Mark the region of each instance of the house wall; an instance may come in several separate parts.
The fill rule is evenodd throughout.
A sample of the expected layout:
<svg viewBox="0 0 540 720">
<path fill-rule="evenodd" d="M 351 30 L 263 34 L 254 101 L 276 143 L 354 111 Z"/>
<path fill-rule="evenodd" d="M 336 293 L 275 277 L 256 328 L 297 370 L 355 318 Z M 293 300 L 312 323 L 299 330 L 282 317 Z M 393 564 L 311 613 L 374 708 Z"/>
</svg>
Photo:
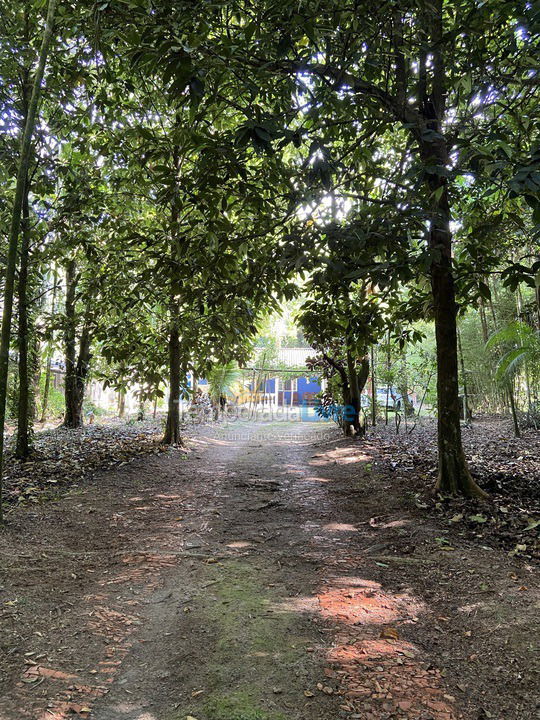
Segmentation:
<svg viewBox="0 0 540 720">
<path fill-rule="evenodd" d="M 321 391 L 321 386 L 316 377 L 302 377 L 298 379 L 298 404 L 310 404 L 314 401 L 315 395 Z"/>
</svg>

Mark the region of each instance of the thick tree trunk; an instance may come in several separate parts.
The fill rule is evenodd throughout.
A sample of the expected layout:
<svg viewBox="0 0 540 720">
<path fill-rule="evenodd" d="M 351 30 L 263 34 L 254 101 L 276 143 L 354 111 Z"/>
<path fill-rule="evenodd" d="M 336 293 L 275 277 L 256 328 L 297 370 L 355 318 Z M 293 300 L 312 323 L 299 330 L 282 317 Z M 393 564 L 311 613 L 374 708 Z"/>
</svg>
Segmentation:
<svg viewBox="0 0 540 720">
<path fill-rule="evenodd" d="M 487 496 L 474 481 L 468 468 L 463 449 L 461 436 L 458 373 L 457 328 L 457 309 L 452 264 L 452 237 L 450 229 L 450 212 L 446 180 L 443 175 L 432 173 L 427 176 L 433 202 L 429 236 L 429 246 L 432 254 L 431 273 L 431 283 L 434 307 L 437 365 L 438 438 L 439 470 L 436 488 L 442 492 L 470 496 Z M 447 167 L 448 159 L 445 141 L 441 139 L 422 145 L 422 155 L 426 165 L 435 162 L 438 167 Z"/>
<path fill-rule="evenodd" d="M 371 347 L 370 355 L 371 373 L 371 414 L 372 426 L 375 427 L 377 418 L 376 393 L 375 361 L 374 347 Z"/>
<path fill-rule="evenodd" d="M 390 336 L 390 331 L 388 331 L 387 336 L 387 341 L 386 364 L 386 370 L 388 378 L 390 377 L 391 361 Z M 389 402 L 390 390 L 389 380 L 388 379 L 386 389 L 385 412 L 385 426 L 389 425 L 388 424 L 388 406 Z"/>
<path fill-rule="evenodd" d="M 367 380 L 369 373 L 369 361 L 367 357 L 362 358 L 359 369 L 357 369 L 355 358 L 351 352 L 347 350 L 347 374 L 348 402 L 345 403 L 348 407 L 348 411 L 345 417 L 345 425 L 344 430 L 346 435 L 351 435 L 364 436 L 366 431 L 365 424 L 360 420 L 361 408 L 361 394 Z"/>
<path fill-rule="evenodd" d="M 119 418 L 123 418 L 125 413 L 125 392 L 124 390 L 120 390 L 118 394 L 118 416 Z"/>
<path fill-rule="evenodd" d="M 429 247 L 431 254 L 431 282 L 434 311 L 437 363 L 438 431 L 439 472 L 436 488 L 442 492 L 482 497 L 486 495 L 475 483 L 469 471 L 462 446 L 460 419 L 458 376 L 457 330 L 456 320 L 457 311 L 452 263 L 452 237 L 450 227 L 450 210 L 446 174 L 449 163 L 448 150 L 443 127 L 447 92 L 446 83 L 446 67 L 444 53 L 443 0 L 434 0 L 425 14 L 426 32 L 432 47 L 431 72 L 431 91 L 428 97 L 426 84 L 422 87 L 419 103 L 425 128 L 417 137 L 421 159 L 423 163 L 430 205 Z"/>
<path fill-rule="evenodd" d="M 180 242 L 178 221 L 179 217 L 179 210 L 177 196 L 175 194 L 171 206 L 171 238 L 170 253 L 171 267 L 169 317 L 170 328 L 169 333 L 169 390 L 168 409 L 165 432 L 162 443 L 167 444 L 181 444 L 180 427 L 180 393 L 181 369 L 179 323 L 180 305 L 179 299 L 181 288 L 177 273 L 176 263 L 179 253 L 179 246 Z M 177 181 L 180 165 L 180 151 L 176 145 L 173 149 L 173 167 Z M 180 120 L 177 115 L 176 121 L 179 126 Z"/>
<path fill-rule="evenodd" d="M 71 259 L 66 266 L 66 286 L 65 309 L 64 341 L 65 363 L 64 391 L 65 405 L 64 425 L 69 428 L 77 428 L 83 425 L 82 406 L 79 402 L 77 394 L 76 367 L 76 261 Z"/>
<path fill-rule="evenodd" d="M 4 429 L 8 381 L 9 358 L 15 277 L 23 196 L 27 178 L 31 154 L 31 145 L 34 131 L 44 72 L 52 37 L 57 0 L 49 0 L 46 22 L 39 55 L 38 63 L 34 77 L 31 97 L 22 140 L 11 220 L 5 277 L 0 343 L 0 525 L 3 521 L 2 482 L 3 453 L 4 445 Z"/>
<path fill-rule="evenodd" d="M 33 385 L 30 378 L 29 361 L 29 336 L 28 279 L 28 266 L 30 247 L 30 217 L 28 195 L 28 187 L 26 187 L 23 200 L 22 213 L 22 234 L 18 286 L 18 348 L 19 352 L 18 365 L 19 383 L 17 436 L 15 453 L 17 458 L 24 459 L 30 455 L 31 449 L 31 408 L 32 402 L 31 397 Z"/>
<path fill-rule="evenodd" d="M 65 325 L 64 332 L 65 354 L 65 385 L 64 389 L 65 401 L 65 413 L 63 425 L 68 428 L 75 429 L 83 426 L 83 405 L 86 382 L 89 368 L 91 339 L 89 325 L 89 307 L 85 315 L 85 321 L 80 339 L 78 357 L 76 347 L 76 291 L 77 281 L 75 260 L 69 260 L 66 269 Z"/>
<path fill-rule="evenodd" d="M 52 339 L 51 340 L 51 345 L 47 352 L 46 366 L 44 387 L 40 420 L 42 423 L 45 422 L 48 404 L 50 389 L 51 373 L 53 352 Z M 53 273 L 53 285 L 51 305 L 51 314 L 53 318 L 55 314 L 56 304 L 57 279 L 56 268 Z"/>
<path fill-rule="evenodd" d="M 180 396 L 180 368 L 181 364 L 180 359 L 180 350 L 178 320 L 178 308 L 176 303 L 173 298 L 171 302 L 170 316 L 169 347 L 169 393 L 167 418 L 165 434 L 163 440 L 163 444 L 181 444 L 180 427 L 180 414 L 179 410 Z"/>
<path fill-rule="evenodd" d="M 361 404 L 359 382 L 358 375 L 356 369 L 355 359 L 350 351 L 347 351 L 347 371 L 350 396 L 350 409 L 347 419 L 349 423 L 349 435 L 353 432 L 358 435 L 363 434 L 360 419 L 360 414 Z"/>
</svg>

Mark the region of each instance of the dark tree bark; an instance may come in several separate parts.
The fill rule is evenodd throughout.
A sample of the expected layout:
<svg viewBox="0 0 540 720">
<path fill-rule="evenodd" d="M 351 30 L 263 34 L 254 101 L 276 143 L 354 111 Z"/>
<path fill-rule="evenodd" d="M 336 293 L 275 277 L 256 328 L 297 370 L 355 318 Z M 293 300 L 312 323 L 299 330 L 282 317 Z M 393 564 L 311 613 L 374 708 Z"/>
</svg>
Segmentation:
<svg viewBox="0 0 540 720">
<path fill-rule="evenodd" d="M 45 379 L 40 420 L 42 423 L 45 422 L 48 404 L 50 389 L 51 374 L 53 351 L 51 342 L 51 347 L 48 349 L 46 361 Z M 57 278 L 56 269 L 53 274 L 53 285 L 51 307 L 51 313 L 54 318 L 56 304 Z"/>
<path fill-rule="evenodd" d="M 369 361 L 367 357 L 362 358 L 358 369 L 353 354 L 347 350 L 346 357 L 346 369 L 342 363 L 335 360 L 327 354 L 323 353 L 325 361 L 334 368 L 340 377 L 343 398 L 344 410 L 341 426 L 346 436 L 358 435 L 365 436 L 365 425 L 360 422 L 361 402 L 361 393 L 366 383 L 369 373 Z"/>
<path fill-rule="evenodd" d="M 361 405 L 359 385 L 355 362 L 351 352 L 347 350 L 347 369 L 349 392 L 348 412 L 347 421 L 347 434 L 362 434 L 362 430 L 360 422 L 360 409 Z"/>
<path fill-rule="evenodd" d="M 180 394 L 181 368 L 179 322 L 180 308 L 179 298 L 181 289 L 176 264 L 179 252 L 179 209 L 176 194 L 171 202 L 171 239 L 170 254 L 171 268 L 169 312 L 169 339 L 168 343 L 169 355 L 169 388 L 168 409 L 165 432 L 162 443 L 167 444 L 181 444 L 180 427 Z M 176 181 L 178 175 L 180 162 L 179 149 L 175 146 L 173 154 L 173 165 Z M 177 117 L 177 123 L 181 122 Z"/>
<path fill-rule="evenodd" d="M 375 356 L 373 347 L 372 346 L 370 352 L 371 374 L 371 414 L 372 426 L 375 427 L 377 422 L 376 390 L 375 362 Z"/>
<path fill-rule="evenodd" d="M 49 0 L 46 22 L 42 38 L 38 62 L 33 81 L 31 97 L 22 138 L 13 206 L 12 210 L 5 275 L 3 305 L 0 338 L 0 525 L 3 521 L 2 478 L 4 439 L 4 429 L 8 382 L 9 358 L 16 265 L 23 200 L 26 185 L 31 154 L 31 147 L 35 126 L 45 67 L 52 38 L 57 0 Z"/>
<path fill-rule="evenodd" d="M 446 179 L 443 175 L 429 174 L 428 182 L 434 202 L 429 234 L 429 246 L 432 254 L 431 281 L 434 308 L 437 364 L 438 440 L 439 470 L 436 488 L 442 492 L 482 497 L 486 495 L 474 481 L 469 471 L 462 446 L 458 376 L 457 328 L 457 310 L 454 279 L 452 269 L 452 237 L 450 229 L 450 212 Z M 434 160 L 441 167 L 446 167 L 448 163 L 447 149 L 443 138 L 423 145 L 422 154 L 426 163 Z"/>
<path fill-rule="evenodd" d="M 181 443 L 180 429 L 180 416 L 179 409 L 180 397 L 181 365 L 178 321 L 179 307 L 173 295 L 170 305 L 169 355 L 169 394 L 167 419 L 165 433 L 163 440 L 163 444 L 177 444 Z"/>
<path fill-rule="evenodd" d="M 86 382 L 89 370 L 91 337 L 89 322 L 90 308 L 86 310 L 83 328 L 80 337 L 78 353 L 76 334 L 77 329 L 76 306 L 77 269 L 75 260 L 69 260 L 66 269 L 66 289 L 64 338 L 65 348 L 65 413 L 63 425 L 68 428 L 75 429 L 83 426 L 83 405 Z"/>
<path fill-rule="evenodd" d="M 17 423 L 16 458 L 25 459 L 31 454 L 31 399 L 32 383 L 30 378 L 29 361 L 29 318 L 28 295 L 28 269 L 30 246 L 30 218 L 28 192 L 28 183 L 24 193 L 22 209 L 22 236 L 18 284 L 18 349 L 19 353 L 18 364 L 19 386 Z"/>
<path fill-rule="evenodd" d="M 393 76 L 394 94 L 389 93 L 388 87 L 379 86 L 353 74 L 338 66 L 314 65 L 313 71 L 340 86 L 347 84 L 355 93 L 372 98 L 406 128 L 416 143 L 423 164 L 430 203 L 429 247 L 431 251 L 431 283 L 433 299 L 437 352 L 438 428 L 439 468 L 437 488 L 444 492 L 481 496 L 486 495 L 474 482 L 468 469 L 461 438 L 457 368 L 456 303 L 451 251 L 450 212 L 446 175 L 449 164 L 447 141 L 444 135 L 443 121 L 445 116 L 446 87 L 445 40 L 443 29 L 443 0 L 433 0 L 418 16 L 418 22 L 422 24 L 428 49 L 420 53 L 418 79 L 412 87 L 402 46 L 404 35 L 403 21 L 400 13 L 393 13 L 393 35 L 394 55 Z M 408 93 L 417 91 L 416 109 L 407 102 Z"/>
<path fill-rule="evenodd" d="M 332 357 L 325 353 L 322 354 L 327 363 L 335 369 L 340 378 L 344 409 L 352 407 L 351 393 L 348 373 L 341 363 L 336 361 Z M 348 416 L 344 413 L 341 419 L 341 427 L 345 435 L 348 436 L 352 435 L 351 423 Z"/>
<path fill-rule="evenodd" d="M 359 367 L 357 367 L 357 363 L 352 355 L 348 352 L 347 359 L 349 382 L 351 389 L 351 404 L 354 410 L 354 416 L 352 426 L 356 435 L 364 437 L 366 430 L 365 424 L 361 420 L 361 395 L 369 374 L 369 360 L 367 356 L 363 357 L 360 361 Z"/>
<path fill-rule="evenodd" d="M 65 310 L 64 340 L 65 356 L 65 373 L 64 384 L 65 406 L 64 426 L 71 428 L 77 428 L 83 425 L 82 415 L 77 398 L 76 381 L 76 296 L 76 264 L 74 260 L 70 260 L 66 267 L 66 287 Z"/>
<path fill-rule="evenodd" d="M 474 481 L 468 468 L 462 444 L 460 418 L 458 375 L 457 329 L 457 310 L 452 263 L 452 237 L 450 226 L 451 219 L 446 172 L 449 165 L 448 147 L 443 132 L 442 121 L 444 117 L 446 92 L 445 83 L 446 71 L 443 53 L 443 19 L 442 0 L 436 0 L 430 13 L 429 35 L 433 49 L 433 66 L 432 89 L 430 96 L 421 98 L 424 117 L 429 135 L 423 132 L 418 139 L 421 158 L 426 169 L 427 185 L 431 199 L 431 213 L 429 233 L 429 246 L 431 253 L 431 282 L 434 310 L 437 362 L 438 438 L 439 471 L 436 488 L 442 492 L 472 496 L 487 496 Z"/>
</svg>

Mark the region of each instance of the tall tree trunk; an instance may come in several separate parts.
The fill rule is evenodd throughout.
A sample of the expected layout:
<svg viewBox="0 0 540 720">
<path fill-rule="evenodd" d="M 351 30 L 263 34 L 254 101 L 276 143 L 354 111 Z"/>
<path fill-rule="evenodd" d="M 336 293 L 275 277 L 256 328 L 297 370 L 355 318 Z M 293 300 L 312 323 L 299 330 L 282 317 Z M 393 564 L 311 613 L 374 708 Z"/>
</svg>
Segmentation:
<svg viewBox="0 0 540 720">
<path fill-rule="evenodd" d="M 179 299 L 181 288 L 178 278 L 178 270 L 176 265 L 179 255 L 180 246 L 179 225 L 178 188 L 171 204 L 171 213 L 170 217 L 171 229 L 170 262 L 171 266 L 169 311 L 169 390 L 168 409 L 165 432 L 162 443 L 167 444 L 181 444 L 180 427 L 180 393 L 181 371 L 179 322 L 180 308 L 180 303 Z M 179 148 L 175 145 L 172 158 L 175 177 L 175 184 L 177 184 L 180 165 L 180 155 Z M 176 122 L 178 126 L 181 121 L 177 115 Z"/>
<path fill-rule="evenodd" d="M 485 497 L 486 493 L 475 483 L 468 468 L 462 444 L 459 401 L 457 335 L 457 310 L 452 263 L 452 236 L 450 228 L 450 210 L 447 181 L 444 170 L 449 166 L 448 150 L 442 123 L 445 113 L 446 91 L 446 68 L 443 53 L 443 0 L 434 0 L 429 13 L 431 17 L 429 34 L 433 49 L 432 89 L 429 102 L 424 104 L 424 116 L 428 131 L 434 131 L 428 139 L 422 134 L 419 140 L 420 154 L 424 165 L 431 204 L 429 235 L 429 248 L 431 252 L 431 282 L 434 310 L 437 363 L 438 447 L 439 470 L 436 488 L 445 493 Z"/>
<path fill-rule="evenodd" d="M 118 394 L 118 416 L 119 418 L 123 418 L 125 413 L 125 390 L 120 390 Z"/>
<path fill-rule="evenodd" d="M 366 434 L 366 427 L 365 422 L 360 421 L 361 405 L 361 399 L 364 388 L 368 379 L 370 368 L 370 362 L 366 354 L 361 360 L 360 365 L 357 371 L 358 402 L 359 413 L 358 417 L 359 423 L 358 433 L 363 436 Z"/>
<path fill-rule="evenodd" d="M 458 342 L 458 347 L 461 370 L 463 390 L 464 402 L 464 410 L 463 414 L 465 422 L 469 422 L 472 418 L 472 414 L 469 405 L 468 385 L 467 382 L 465 366 L 463 352 L 461 340 L 461 335 L 458 330 L 457 336 Z"/>
<path fill-rule="evenodd" d="M 22 212 L 22 236 L 18 284 L 18 346 L 19 354 L 18 363 L 19 383 L 17 436 L 15 453 L 18 458 L 23 459 L 27 458 L 31 451 L 31 395 L 32 385 L 29 368 L 29 344 L 28 271 L 28 267 L 30 247 L 30 218 L 28 192 L 30 188 L 26 185 L 23 199 Z"/>
<path fill-rule="evenodd" d="M 64 425 L 69 428 L 76 428 L 81 427 L 83 423 L 82 414 L 79 410 L 76 387 L 76 286 L 77 282 L 76 275 L 76 260 L 69 260 L 66 267 L 66 286 L 65 309 L 64 341 L 65 369 L 64 387 L 65 405 Z"/>
<path fill-rule="evenodd" d="M 75 260 L 70 260 L 66 267 L 66 288 L 64 342 L 65 346 L 65 385 L 64 389 L 65 401 L 65 407 L 64 426 L 72 429 L 83 427 L 83 406 L 84 396 L 89 367 L 91 338 L 89 322 L 91 299 L 89 299 L 79 343 L 79 351 L 77 355 L 76 331 L 77 327 L 76 310 L 76 289 L 77 285 L 76 264 Z"/>
<path fill-rule="evenodd" d="M 8 378 L 8 373 L 15 275 L 23 199 L 31 153 L 31 147 L 46 61 L 51 43 L 57 0 L 49 0 L 46 22 L 39 55 L 38 63 L 34 77 L 29 108 L 22 140 L 11 220 L 6 267 L 0 342 L 0 525 L 3 521 L 2 480 L 4 433 Z"/>
<path fill-rule="evenodd" d="M 445 493 L 485 497 L 486 493 L 475 483 L 469 471 L 462 445 L 458 377 L 457 327 L 457 311 L 452 264 L 452 237 L 450 229 L 450 212 L 446 179 L 441 175 L 429 174 L 429 183 L 434 203 L 429 235 L 429 246 L 432 253 L 431 278 L 434 308 L 437 363 L 438 443 L 439 467 L 437 489 Z M 423 148 L 424 161 L 430 159 L 442 167 L 447 167 L 448 159 L 445 141 L 434 141 Z"/>
<path fill-rule="evenodd" d="M 367 380 L 369 372 L 369 361 L 367 356 L 362 358 L 359 368 L 357 370 L 356 360 L 351 352 L 347 350 L 347 374 L 349 393 L 349 411 L 346 418 L 348 427 L 345 428 L 346 435 L 350 435 L 354 433 L 359 436 L 365 435 L 365 424 L 361 422 L 360 418 L 361 408 L 361 394 Z"/>
<path fill-rule="evenodd" d="M 169 394 L 167 419 L 165 433 L 163 440 L 163 444 L 178 444 L 181 442 L 180 430 L 180 414 L 179 410 L 180 396 L 180 384 L 181 380 L 180 373 L 180 347 L 178 321 L 179 309 L 174 294 L 171 298 L 170 309 L 169 352 Z"/>
<path fill-rule="evenodd" d="M 40 422 L 43 423 L 45 422 L 47 415 L 48 403 L 50 391 L 50 386 L 52 370 L 52 353 L 50 350 L 47 355 L 45 373 L 44 389 L 43 392 L 41 413 L 40 418 Z"/>
<path fill-rule="evenodd" d="M 358 434 L 362 433 L 360 421 L 360 409 L 361 405 L 359 384 L 355 361 L 352 353 L 347 349 L 346 359 L 347 357 L 347 372 L 349 384 L 350 396 L 350 410 L 347 418 L 354 433 Z"/>
<path fill-rule="evenodd" d="M 44 388 L 42 402 L 42 406 L 40 419 L 41 423 L 45 422 L 48 404 L 50 388 L 51 374 L 53 351 L 53 344 L 51 338 L 51 344 L 47 352 L 47 353 Z M 53 273 L 53 287 L 51 305 L 51 314 L 54 318 L 55 312 L 57 285 L 57 279 L 56 268 Z"/>
<path fill-rule="evenodd" d="M 376 388 L 375 365 L 375 355 L 373 345 L 370 351 L 371 373 L 371 412 L 372 426 L 375 427 L 376 425 L 377 414 L 376 397 Z"/>
</svg>

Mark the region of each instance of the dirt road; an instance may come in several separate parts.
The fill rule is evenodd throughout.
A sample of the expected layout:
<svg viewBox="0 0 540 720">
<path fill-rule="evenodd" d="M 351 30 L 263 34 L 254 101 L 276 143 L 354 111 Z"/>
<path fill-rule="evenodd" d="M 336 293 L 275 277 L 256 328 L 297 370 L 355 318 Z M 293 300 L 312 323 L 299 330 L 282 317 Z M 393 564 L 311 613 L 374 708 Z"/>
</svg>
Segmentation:
<svg viewBox="0 0 540 720">
<path fill-rule="evenodd" d="M 139 460 L 100 475 L 55 502 L 17 511 L 1 537 L 3 601 L 0 720 L 61 720 L 77 716 L 100 720 L 327 720 L 338 718 L 382 719 L 533 718 L 537 714 L 535 648 L 538 636 L 532 570 L 506 554 L 459 541 L 436 542 L 444 530 L 426 516 L 409 494 L 378 469 L 377 445 L 340 439 L 335 430 L 315 423 L 234 424 L 191 439 L 188 454 L 178 451 Z"/>
</svg>

